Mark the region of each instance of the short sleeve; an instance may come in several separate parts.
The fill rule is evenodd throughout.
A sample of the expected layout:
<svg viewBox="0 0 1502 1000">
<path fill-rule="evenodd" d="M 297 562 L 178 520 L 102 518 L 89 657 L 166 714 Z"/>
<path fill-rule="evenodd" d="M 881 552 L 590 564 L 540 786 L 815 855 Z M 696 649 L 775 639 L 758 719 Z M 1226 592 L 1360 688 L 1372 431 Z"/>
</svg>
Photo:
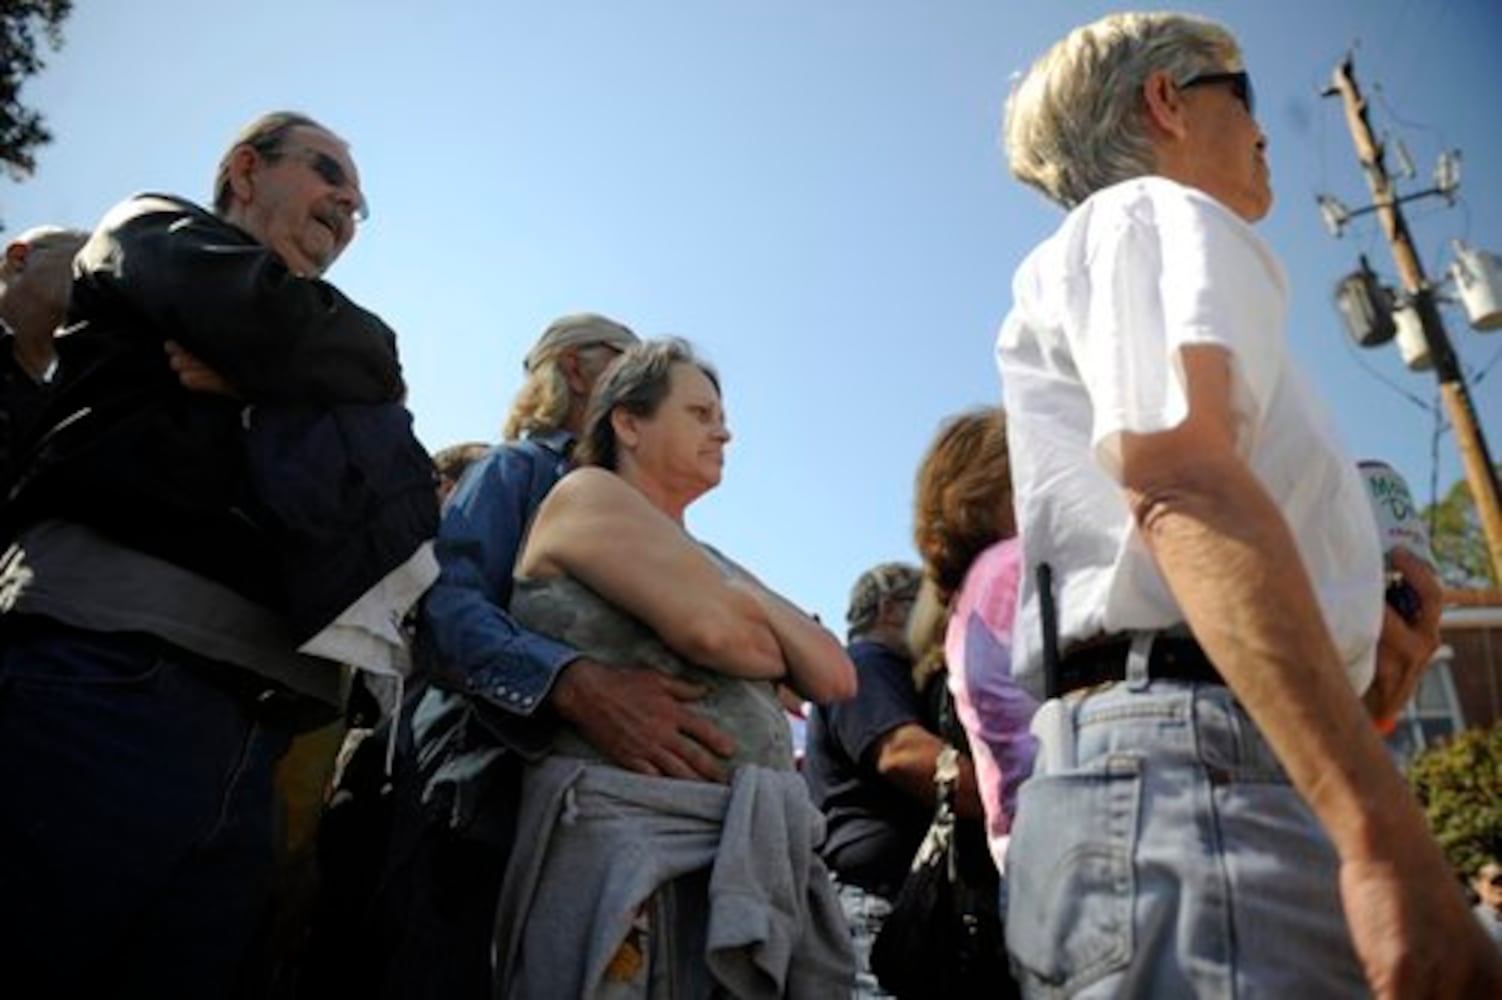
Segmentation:
<svg viewBox="0 0 1502 1000">
<path fill-rule="evenodd" d="M 1149 434 L 1173 429 L 1188 415 L 1181 352 L 1186 346 L 1208 345 L 1226 350 L 1232 371 L 1231 410 L 1238 426 L 1238 446 L 1248 453 L 1278 381 L 1286 303 L 1286 283 L 1280 265 L 1249 227 L 1213 200 L 1172 183 L 1159 180 L 1129 190 L 1131 197 L 1099 206 L 1085 236 L 1083 271 L 1073 295 L 1068 333 L 1074 358 L 1092 404 L 1092 447 L 1101 466 L 1116 479 L 1120 474 L 1120 436 L 1124 433 Z"/>
<path fill-rule="evenodd" d="M 909 723 L 921 723 L 921 708 L 905 662 L 889 654 L 856 647 L 851 653 L 858 666 L 859 686 L 857 695 L 849 700 L 833 703 L 824 707 L 828 728 L 849 759 L 864 766 L 871 763 L 868 755 L 879 739 L 892 730 Z"/>
</svg>

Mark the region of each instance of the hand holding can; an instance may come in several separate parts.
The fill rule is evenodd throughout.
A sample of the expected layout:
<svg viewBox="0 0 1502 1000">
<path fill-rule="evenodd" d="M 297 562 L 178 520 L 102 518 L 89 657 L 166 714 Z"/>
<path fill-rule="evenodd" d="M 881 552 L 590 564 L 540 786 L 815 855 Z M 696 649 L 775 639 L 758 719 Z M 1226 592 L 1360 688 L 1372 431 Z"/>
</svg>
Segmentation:
<svg viewBox="0 0 1502 1000">
<path fill-rule="evenodd" d="M 1358 464 L 1369 495 L 1384 554 L 1387 602 L 1404 624 L 1399 626 L 1385 619 L 1379 644 L 1376 674 L 1363 699 L 1384 736 L 1392 730 L 1403 705 L 1412 697 L 1439 641 L 1439 587 L 1428 534 L 1404 479 L 1386 463 L 1365 460 Z"/>
<path fill-rule="evenodd" d="M 1422 609 L 1418 593 L 1392 565 L 1392 551 L 1400 545 L 1437 572 L 1426 526 L 1420 516 L 1407 484 L 1401 475 L 1387 463 L 1375 460 L 1367 460 L 1359 462 L 1359 468 L 1368 491 L 1382 544 L 1386 569 L 1386 601 L 1409 623 L 1416 621 Z"/>
</svg>

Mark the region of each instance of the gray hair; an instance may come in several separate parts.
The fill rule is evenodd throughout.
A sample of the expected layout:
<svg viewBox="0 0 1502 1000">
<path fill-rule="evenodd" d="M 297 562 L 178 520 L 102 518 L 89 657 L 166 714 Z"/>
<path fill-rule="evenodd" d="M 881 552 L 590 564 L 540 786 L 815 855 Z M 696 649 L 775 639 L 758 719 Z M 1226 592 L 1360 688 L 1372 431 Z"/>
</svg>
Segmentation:
<svg viewBox="0 0 1502 1000">
<path fill-rule="evenodd" d="M 261 115 L 241 129 L 221 159 L 216 175 L 213 205 L 215 213 L 223 217 L 228 211 L 232 202 L 232 193 L 229 178 L 230 165 L 235 152 L 242 146 L 249 146 L 262 157 L 273 162 L 280 157 L 282 148 L 290 132 L 297 127 L 313 128 L 333 135 L 331 131 L 314 119 L 300 112 L 288 111 L 277 111 Z"/>
<path fill-rule="evenodd" d="M 669 394 L 672 368 L 679 364 L 689 364 L 699 369 L 712 383 L 717 394 L 721 391 L 719 377 L 711 366 L 697 357 L 691 345 L 681 338 L 668 337 L 644 341 L 628 349 L 614 360 L 596 384 L 591 397 L 583 434 L 575 452 L 577 464 L 598 466 L 614 471 L 618 466 L 617 440 L 611 416 L 617 408 L 640 417 L 651 417 Z"/>
<path fill-rule="evenodd" d="M 848 637 L 853 640 L 869 632 L 876 623 L 882 601 L 899 600 L 915 601 L 921 585 L 922 577 L 920 570 L 914 565 L 898 562 L 888 562 L 879 564 L 867 570 L 857 579 L 852 588 L 846 615 Z"/>
<path fill-rule="evenodd" d="M 583 350 L 599 344 L 623 351 L 639 342 L 634 332 L 623 324 L 597 313 L 576 313 L 560 317 L 549 324 L 522 362 L 526 378 L 514 401 L 503 428 L 503 440 L 514 440 L 526 433 L 540 433 L 561 428 L 568 418 L 573 395 L 559 361 L 568 348 Z"/>
<path fill-rule="evenodd" d="M 1193 14 L 1161 13 L 1116 13 L 1074 30 L 1039 58 L 1015 86 L 1007 102 L 1004 131 L 1010 169 L 1014 176 L 1069 209 L 1099 190 L 1132 178 L 1154 173 L 1157 165 L 1144 118 L 1143 87 L 1151 73 L 1162 69 L 1178 82 L 1204 72 L 1240 69 L 1241 53 L 1233 36 L 1222 26 Z"/>
</svg>

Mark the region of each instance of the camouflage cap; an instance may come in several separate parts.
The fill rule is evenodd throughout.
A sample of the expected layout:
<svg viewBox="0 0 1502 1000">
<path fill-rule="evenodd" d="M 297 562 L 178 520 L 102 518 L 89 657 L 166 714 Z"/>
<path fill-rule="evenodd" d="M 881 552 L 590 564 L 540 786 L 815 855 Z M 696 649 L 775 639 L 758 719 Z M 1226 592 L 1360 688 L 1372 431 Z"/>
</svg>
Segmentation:
<svg viewBox="0 0 1502 1000">
<path fill-rule="evenodd" d="M 875 625 L 882 599 L 915 600 L 921 583 L 921 572 L 915 565 L 898 562 L 886 562 L 870 568 L 858 578 L 852 588 L 846 615 L 848 634 L 861 635 Z"/>
</svg>

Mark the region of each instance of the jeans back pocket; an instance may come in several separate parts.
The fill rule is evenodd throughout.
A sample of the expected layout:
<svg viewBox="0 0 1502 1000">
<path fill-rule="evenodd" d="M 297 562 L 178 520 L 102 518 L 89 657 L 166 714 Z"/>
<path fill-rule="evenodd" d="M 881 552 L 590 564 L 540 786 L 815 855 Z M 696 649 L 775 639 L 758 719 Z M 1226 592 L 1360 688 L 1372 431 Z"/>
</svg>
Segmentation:
<svg viewBox="0 0 1502 1000">
<path fill-rule="evenodd" d="M 1007 870 L 1008 888 L 1007 945 L 1022 974 L 1048 992 L 1053 988 L 1069 994 L 1127 966 L 1133 951 L 1132 915 L 1135 892 L 1133 853 L 1137 833 L 1142 763 L 1134 756 L 1114 754 L 1090 769 L 1034 776 L 1022 786 L 1008 852 Z"/>
</svg>

